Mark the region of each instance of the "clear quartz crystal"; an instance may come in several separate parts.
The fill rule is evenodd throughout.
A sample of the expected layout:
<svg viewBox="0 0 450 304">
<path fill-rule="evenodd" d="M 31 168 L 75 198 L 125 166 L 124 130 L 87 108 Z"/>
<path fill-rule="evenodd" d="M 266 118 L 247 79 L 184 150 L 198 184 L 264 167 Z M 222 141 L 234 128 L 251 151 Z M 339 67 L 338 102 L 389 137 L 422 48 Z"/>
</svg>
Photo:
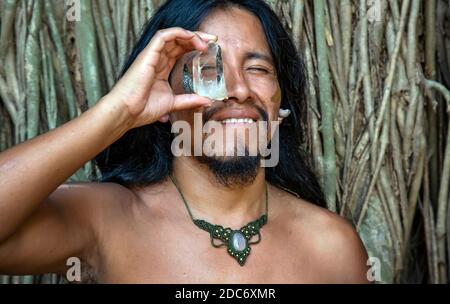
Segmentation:
<svg viewBox="0 0 450 304">
<path fill-rule="evenodd" d="M 192 89 L 196 94 L 207 97 L 213 100 L 223 100 L 227 98 L 227 93 L 225 80 L 223 71 L 224 71 L 220 45 L 214 43 L 208 43 L 208 51 L 204 53 L 197 53 L 192 59 Z"/>
</svg>

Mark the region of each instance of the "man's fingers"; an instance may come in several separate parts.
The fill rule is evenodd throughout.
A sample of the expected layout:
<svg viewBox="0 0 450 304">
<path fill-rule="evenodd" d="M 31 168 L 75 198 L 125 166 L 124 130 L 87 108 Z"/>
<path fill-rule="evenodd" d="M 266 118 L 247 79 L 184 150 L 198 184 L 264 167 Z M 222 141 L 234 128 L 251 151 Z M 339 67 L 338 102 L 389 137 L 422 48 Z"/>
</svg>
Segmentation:
<svg viewBox="0 0 450 304">
<path fill-rule="evenodd" d="M 204 97 L 194 94 L 183 94 L 181 95 L 176 95 L 174 100 L 174 104 L 173 111 L 177 111 L 189 109 L 198 107 L 203 106 L 210 106 L 212 102 L 212 100 L 206 97 Z"/>
<path fill-rule="evenodd" d="M 218 38 L 216 35 L 209 34 L 204 32 L 197 31 L 193 32 L 198 35 L 203 41 L 207 42 L 214 41 L 212 42 L 217 42 Z"/>
<path fill-rule="evenodd" d="M 181 43 L 182 41 L 189 42 L 195 49 L 204 50 L 206 47 L 206 42 L 202 40 L 202 38 L 197 34 L 193 32 L 180 28 L 168 28 L 170 29 L 159 30 L 154 36 L 150 42 L 148 46 L 150 51 L 154 51 L 161 52 L 165 48 L 167 44 L 173 41 L 178 41 Z"/>
<path fill-rule="evenodd" d="M 154 56 L 158 53 L 165 52 L 167 56 L 177 59 L 184 54 L 190 51 L 196 50 L 201 51 L 206 51 L 208 42 L 211 41 L 217 41 L 217 36 L 202 32 L 194 32 L 186 30 L 180 27 L 175 27 L 157 31 L 149 43 L 138 57 L 138 62 L 145 62 L 145 66 L 152 66 L 156 67 L 158 64 L 159 56 Z M 153 57 L 149 55 L 153 53 Z"/>
<path fill-rule="evenodd" d="M 170 44 L 168 48 L 166 48 L 167 55 L 171 57 L 178 58 L 182 55 L 186 53 L 195 49 L 190 40 L 176 40 L 176 44 L 175 42 L 173 46 L 171 41 Z M 217 42 L 218 38 L 216 35 L 208 34 L 203 32 L 195 31 L 197 32 L 193 32 L 204 42 Z"/>
<path fill-rule="evenodd" d="M 193 51 L 193 48 L 178 46 L 167 53 L 167 55 L 168 57 L 177 59 L 186 53 Z"/>
<path fill-rule="evenodd" d="M 152 39 L 148 46 L 150 50 L 159 52 L 166 48 L 170 51 L 174 49 L 176 44 L 183 46 L 186 49 L 196 49 L 204 52 L 207 48 L 207 43 L 211 41 L 217 42 L 218 36 L 198 31 L 195 32 L 189 31 L 179 27 L 174 28 L 164 29 L 157 32 Z"/>
</svg>

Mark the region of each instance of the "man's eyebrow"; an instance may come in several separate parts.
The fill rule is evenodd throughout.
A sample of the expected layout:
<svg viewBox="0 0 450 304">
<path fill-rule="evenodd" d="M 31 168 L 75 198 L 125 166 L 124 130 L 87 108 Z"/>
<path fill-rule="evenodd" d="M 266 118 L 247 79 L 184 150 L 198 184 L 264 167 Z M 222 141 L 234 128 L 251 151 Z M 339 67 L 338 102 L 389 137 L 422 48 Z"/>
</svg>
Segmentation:
<svg viewBox="0 0 450 304">
<path fill-rule="evenodd" d="M 271 56 L 268 55 L 260 52 L 248 52 L 245 54 L 245 58 L 246 60 L 257 59 L 261 59 L 266 61 L 272 65 L 273 65 L 273 61 L 271 57 Z"/>
</svg>

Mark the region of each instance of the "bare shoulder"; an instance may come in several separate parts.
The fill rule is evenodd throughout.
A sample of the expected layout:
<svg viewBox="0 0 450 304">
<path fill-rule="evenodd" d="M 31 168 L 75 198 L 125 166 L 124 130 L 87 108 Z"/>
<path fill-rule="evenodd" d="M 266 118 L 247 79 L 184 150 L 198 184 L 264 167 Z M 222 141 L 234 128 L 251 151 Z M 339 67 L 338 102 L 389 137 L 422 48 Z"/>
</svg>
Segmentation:
<svg viewBox="0 0 450 304">
<path fill-rule="evenodd" d="M 105 217 L 111 216 L 119 210 L 122 205 L 131 203 L 133 199 L 133 192 L 121 185 L 114 183 L 78 182 L 74 183 L 66 183 L 61 185 L 48 197 L 47 202 L 50 207 L 58 211 L 69 223 L 73 221 L 73 225 L 85 225 L 90 227 L 94 230 L 98 230 L 98 225 L 101 225 Z"/>
<path fill-rule="evenodd" d="M 68 198 L 75 197 L 84 197 L 88 198 L 92 197 L 99 198 L 105 198 L 105 199 L 119 196 L 119 198 L 123 198 L 124 196 L 128 196 L 132 194 L 132 191 L 125 187 L 119 184 L 115 183 L 86 182 L 73 182 L 71 183 L 66 183 L 59 186 L 56 191 L 51 194 L 51 196 L 56 197 L 68 195 Z"/>
<path fill-rule="evenodd" d="M 286 219 L 284 222 L 289 226 L 289 230 L 296 231 L 295 237 L 298 238 L 299 250 L 306 251 L 309 257 L 308 259 L 316 263 L 316 269 L 320 272 L 324 282 L 335 283 L 367 283 L 366 275 L 368 268 L 366 264 L 368 259 L 366 251 L 363 244 L 351 222 L 335 213 L 304 200 L 296 197 L 282 190 L 277 189 L 273 191 L 280 199 L 280 205 L 283 210 L 279 212 L 279 216 Z"/>
<path fill-rule="evenodd" d="M 89 209 L 94 210 L 99 207 L 104 207 L 104 205 L 114 206 L 120 202 L 129 201 L 133 198 L 133 192 L 124 186 L 114 183 L 79 182 L 76 183 L 65 183 L 58 187 L 48 198 L 49 203 L 54 204 L 59 204 L 63 206 L 68 205 L 77 205 L 76 208 Z"/>
</svg>

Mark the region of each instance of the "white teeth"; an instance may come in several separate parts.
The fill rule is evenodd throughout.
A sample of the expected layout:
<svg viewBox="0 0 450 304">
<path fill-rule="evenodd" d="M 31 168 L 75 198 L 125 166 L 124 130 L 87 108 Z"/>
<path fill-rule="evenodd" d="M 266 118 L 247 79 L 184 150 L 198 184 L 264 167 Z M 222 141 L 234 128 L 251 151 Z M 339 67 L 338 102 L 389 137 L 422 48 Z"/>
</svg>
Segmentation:
<svg viewBox="0 0 450 304">
<path fill-rule="evenodd" d="M 254 123 L 255 121 L 253 119 L 249 118 L 230 118 L 228 119 L 222 120 L 222 123 Z"/>
</svg>

